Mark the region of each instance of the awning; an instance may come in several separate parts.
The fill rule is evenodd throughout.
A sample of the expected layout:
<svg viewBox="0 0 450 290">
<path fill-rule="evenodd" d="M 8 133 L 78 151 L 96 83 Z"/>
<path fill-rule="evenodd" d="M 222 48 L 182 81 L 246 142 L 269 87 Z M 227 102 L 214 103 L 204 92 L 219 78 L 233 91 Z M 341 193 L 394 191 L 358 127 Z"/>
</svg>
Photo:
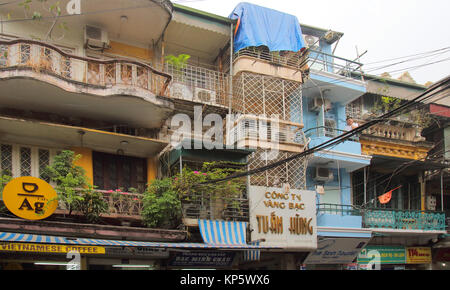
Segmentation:
<svg viewBox="0 0 450 290">
<path fill-rule="evenodd" d="M 209 245 L 232 246 L 238 246 L 236 245 L 246 246 L 246 230 L 248 223 L 246 222 L 225 221 L 203 220 L 199 220 L 198 222 L 201 235 L 205 243 Z"/>
<path fill-rule="evenodd" d="M 100 246 L 116 246 L 139 247 L 170 248 L 199 249 L 226 249 L 235 250 L 246 249 L 244 250 L 253 249 L 278 249 L 280 248 L 269 246 L 250 245 L 242 244 L 217 244 L 195 243 L 175 243 L 153 242 L 135 241 L 113 240 L 78 238 L 61 237 L 53 236 L 31 234 L 0 232 L 0 241 L 5 242 L 38 243 L 47 244 L 81 245 Z"/>
</svg>

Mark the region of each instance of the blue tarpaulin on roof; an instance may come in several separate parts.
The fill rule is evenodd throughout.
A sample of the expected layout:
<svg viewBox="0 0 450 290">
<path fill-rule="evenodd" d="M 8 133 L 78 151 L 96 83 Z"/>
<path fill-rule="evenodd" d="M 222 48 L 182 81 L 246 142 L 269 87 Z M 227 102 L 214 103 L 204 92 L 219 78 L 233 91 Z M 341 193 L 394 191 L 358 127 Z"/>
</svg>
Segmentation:
<svg viewBox="0 0 450 290">
<path fill-rule="evenodd" d="M 295 16 L 267 8 L 244 2 L 237 5 L 228 18 L 239 19 L 238 22 L 239 25 L 234 40 L 234 51 L 236 52 L 244 48 L 254 46 L 267 46 L 270 51 L 291 51 L 296 52 L 305 47 L 301 29 L 299 22 Z"/>
</svg>

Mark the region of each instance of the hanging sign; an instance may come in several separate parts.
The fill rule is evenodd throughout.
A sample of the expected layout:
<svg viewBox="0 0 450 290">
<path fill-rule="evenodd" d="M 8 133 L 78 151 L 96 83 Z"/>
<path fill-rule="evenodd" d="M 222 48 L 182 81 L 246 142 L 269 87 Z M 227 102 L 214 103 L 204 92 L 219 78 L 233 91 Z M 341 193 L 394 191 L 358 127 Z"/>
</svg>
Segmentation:
<svg viewBox="0 0 450 290">
<path fill-rule="evenodd" d="M 288 249 L 309 250 L 317 248 L 317 232 L 316 209 L 315 198 L 317 194 L 313 191 L 290 189 L 287 185 L 282 188 L 255 186 L 250 186 L 249 193 L 250 215 L 251 240 L 265 240 L 264 245 L 283 247 Z"/>
<path fill-rule="evenodd" d="M 409 264 L 428 264 L 432 262 L 432 257 L 431 248 L 429 247 L 407 247 L 406 250 L 406 263 Z"/>
<path fill-rule="evenodd" d="M 29 220 L 40 220 L 48 217 L 54 213 L 58 205 L 57 193 L 50 184 L 43 180 L 35 177 L 28 176 L 26 177 L 21 177 L 13 179 L 4 187 L 3 194 L 3 200 L 5 205 L 11 213 L 21 218 Z"/>
</svg>

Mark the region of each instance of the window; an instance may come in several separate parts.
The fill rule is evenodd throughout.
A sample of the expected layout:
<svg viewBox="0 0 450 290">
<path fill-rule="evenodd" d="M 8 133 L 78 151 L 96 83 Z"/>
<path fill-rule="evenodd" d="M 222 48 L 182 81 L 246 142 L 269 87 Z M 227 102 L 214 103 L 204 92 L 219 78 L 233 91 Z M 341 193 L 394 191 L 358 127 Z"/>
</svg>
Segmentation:
<svg viewBox="0 0 450 290">
<path fill-rule="evenodd" d="M 46 166 L 50 164 L 56 154 L 57 155 L 58 151 L 54 149 L 32 147 L 27 145 L 7 144 L 0 144 L 0 169 L 2 173 L 13 177 L 28 176 L 32 176 L 42 178 L 42 173 Z"/>
<path fill-rule="evenodd" d="M 347 117 L 351 117 L 352 119 L 361 120 L 362 118 L 362 103 L 361 98 L 359 98 L 346 106 L 346 111 Z"/>
<path fill-rule="evenodd" d="M 138 189 L 139 192 L 144 192 L 147 181 L 146 159 L 120 155 L 116 155 L 98 152 L 93 152 L 94 185 L 98 187 L 98 189 L 111 190 L 121 189 L 127 192 L 131 187 Z"/>
</svg>

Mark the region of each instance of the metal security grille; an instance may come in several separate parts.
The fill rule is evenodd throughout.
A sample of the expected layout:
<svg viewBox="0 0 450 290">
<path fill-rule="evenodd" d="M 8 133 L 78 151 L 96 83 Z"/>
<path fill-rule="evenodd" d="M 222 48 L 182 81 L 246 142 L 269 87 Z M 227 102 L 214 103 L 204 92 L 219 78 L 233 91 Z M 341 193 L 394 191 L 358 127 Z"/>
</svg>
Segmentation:
<svg viewBox="0 0 450 290">
<path fill-rule="evenodd" d="M 11 175 L 12 175 L 12 147 L 13 146 L 9 145 L 2 144 L 1 147 L 1 153 L 0 151 L 1 157 L 1 168 L 2 174 Z"/>
<path fill-rule="evenodd" d="M 20 147 L 20 172 L 21 176 L 31 176 L 31 148 L 22 147 L 21 149 Z"/>
<path fill-rule="evenodd" d="M 302 123 L 302 84 L 299 82 L 291 81 L 279 78 L 251 73 L 243 72 L 233 78 L 233 90 L 232 109 L 234 113 L 260 115 L 264 115 L 270 117 L 276 114 L 280 120 L 296 123 Z"/>
<path fill-rule="evenodd" d="M 250 184 L 252 185 L 272 187 L 282 187 L 284 183 L 289 183 L 290 187 L 296 189 L 306 189 L 306 169 L 308 161 L 308 157 L 301 157 L 285 163 L 276 167 L 257 174 L 250 175 Z M 265 166 L 290 157 L 296 153 L 284 152 L 272 152 L 268 150 L 259 149 L 249 156 L 248 169 L 251 170 Z"/>
<path fill-rule="evenodd" d="M 40 178 L 46 180 L 47 182 L 51 179 L 47 176 L 43 176 L 43 173 L 45 169 L 49 164 L 50 166 L 50 151 L 45 149 L 39 149 L 38 151 L 39 159 L 38 157 L 39 163 L 39 174 Z"/>
</svg>

